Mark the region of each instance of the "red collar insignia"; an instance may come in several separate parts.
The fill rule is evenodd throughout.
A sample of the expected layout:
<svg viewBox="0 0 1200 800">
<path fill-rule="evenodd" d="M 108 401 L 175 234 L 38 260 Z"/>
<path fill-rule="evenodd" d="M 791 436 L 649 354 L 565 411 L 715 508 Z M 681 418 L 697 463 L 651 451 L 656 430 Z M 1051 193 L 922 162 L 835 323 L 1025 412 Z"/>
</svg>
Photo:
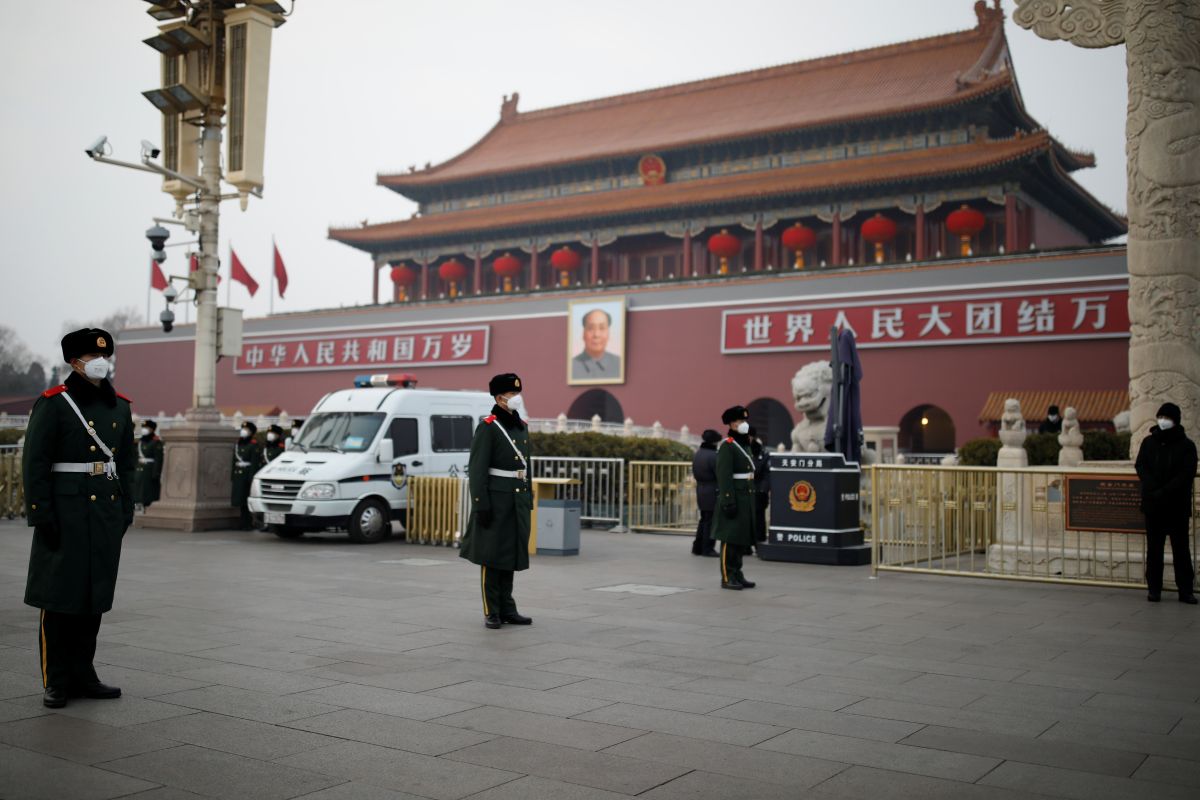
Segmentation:
<svg viewBox="0 0 1200 800">
<path fill-rule="evenodd" d="M 67 391 L 67 387 L 64 383 L 48 389 L 42 393 L 42 397 L 49 398 Z"/>
<path fill-rule="evenodd" d="M 484 422 L 488 424 L 492 424 L 496 419 L 496 415 L 490 415 L 484 418 Z"/>
</svg>

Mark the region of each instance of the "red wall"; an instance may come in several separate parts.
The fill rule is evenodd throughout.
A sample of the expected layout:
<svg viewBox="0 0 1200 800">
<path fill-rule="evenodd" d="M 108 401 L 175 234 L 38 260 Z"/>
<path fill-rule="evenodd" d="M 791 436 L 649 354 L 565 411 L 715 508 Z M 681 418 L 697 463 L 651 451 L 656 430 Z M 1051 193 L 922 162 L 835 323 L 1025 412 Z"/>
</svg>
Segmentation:
<svg viewBox="0 0 1200 800">
<path fill-rule="evenodd" d="M 862 350 L 864 424 L 897 425 L 905 413 L 917 405 L 934 404 L 946 410 L 954 421 L 958 444 L 987 432 L 977 419 L 989 392 L 1007 390 L 1124 389 L 1127 385 L 1127 343 L 1126 339 Z M 721 308 L 691 308 L 676 310 L 636 311 L 627 314 L 626 384 L 600 387 L 612 392 L 635 423 L 647 425 L 660 420 L 667 428 L 720 428 L 720 412 L 728 406 L 771 396 L 791 409 L 790 379 L 803 364 L 828 357 L 822 352 L 721 355 Z M 519 372 L 527 386 L 526 405 L 536 417 L 552 417 L 567 410 L 574 399 L 594 386 L 566 386 L 565 316 L 492 322 L 489 365 L 427 368 L 415 372 L 424 387 L 485 389 L 492 374 L 509 371 Z M 183 411 L 191 403 L 192 341 L 142 344 L 126 340 L 118 350 L 117 388 L 134 399 L 135 412 L 147 416 Z M 324 393 L 351 386 L 354 375 L 366 370 L 238 376 L 233 373 L 233 358 L 218 364 L 218 405 L 223 408 L 278 406 L 294 416 L 304 416 Z"/>
</svg>

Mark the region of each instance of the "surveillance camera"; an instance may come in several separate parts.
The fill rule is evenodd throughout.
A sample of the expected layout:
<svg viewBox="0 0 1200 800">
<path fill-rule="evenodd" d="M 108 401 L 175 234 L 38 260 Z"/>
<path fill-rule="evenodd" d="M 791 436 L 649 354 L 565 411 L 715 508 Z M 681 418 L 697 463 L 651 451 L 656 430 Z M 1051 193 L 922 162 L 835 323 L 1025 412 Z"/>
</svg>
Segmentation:
<svg viewBox="0 0 1200 800">
<path fill-rule="evenodd" d="M 151 255 L 152 260 L 160 264 L 166 261 L 167 255 L 164 250 L 152 250 Z"/>
<path fill-rule="evenodd" d="M 175 314 L 170 309 L 166 309 L 161 312 L 159 317 L 164 333 L 169 333 L 172 331 L 175 318 Z"/>
<path fill-rule="evenodd" d="M 161 225 L 156 224 L 145 231 L 145 234 L 155 251 L 161 251 L 170 235 L 169 231 Z"/>
<path fill-rule="evenodd" d="M 142 153 L 143 158 L 154 159 L 159 157 L 161 149 L 147 140 L 141 140 Z"/>
<path fill-rule="evenodd" d="M 84 151 L 88 156 L 94 159 L 105 155 L 105 149 L 108 143 L 107 136 L 102 135 L 88 148 Z"/>
<path fill-rule="evenodd" d="M 174 302 L 177 298 L 179 293 L 177 289 L 171 284 L 169 284 L 163 291 L 163 295 L 168 303 Z"/>
</svg>

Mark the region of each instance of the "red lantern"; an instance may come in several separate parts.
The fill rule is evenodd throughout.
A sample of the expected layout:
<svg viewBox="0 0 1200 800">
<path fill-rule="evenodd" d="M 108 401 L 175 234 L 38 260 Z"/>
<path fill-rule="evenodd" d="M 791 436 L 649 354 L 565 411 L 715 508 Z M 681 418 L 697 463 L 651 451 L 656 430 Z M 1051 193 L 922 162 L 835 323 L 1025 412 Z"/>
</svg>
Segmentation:
<svg viewBox="0 0 1200 800">
<path fill-rule="evenodd" d="M 861 227 L 861 234 L 864 240 L 874 244 L 875 263 L 882 263 L 884 259 L 884 244 L 895 238 L 897 231 L 897 226 L 894 221 L 877 212 L 873 217 L 865 221 Z"/>
<path fill-rule="evenodd" d="M 503 290 L 507 292 L 513 289 L 512 279 L 520 274 L 522 266 L 519 259 L 507 253 L 505 253 L 493 261 L 493 271 L 499 276 L 503 277 Z"/>
<path fill-rule="evenodd" d="M 406 265 L 402 264 L 397 264 L 390 270 L 390 277 L 397 290 L 397 296 L 398 300 L 403 302 L 408 300 L 407 287 L 414 283 L 417 277 L 416 273 Z"/>
<path fill-rule="evenodd" d="M 946 219 L 946 227 L 949 232 L 960 237 L 960 255 L 965 256 L 971 255 L 971 239 L 982 231 L 986 225 L 986 219 L 983 213 L 964 204 L 958 209 L 949 214 Z"/>
<path fill-rule="evenodd" d="M 720 260 L 719 274 L 728 274 L 728 260 L 740 254 L 741 250 L 741 242 L 737 237 L 729 233 L 725 228 L 718 233 L 713 235 L 708 240 L 707 247 L 712 254 L 718 256 Z"/>
<path fill-rule="evenodd" d="M 439 277 L 444 281 L 450 284 L 449 294 L 452 299 L 458 295 L 458 290 L 457 283 L 467 277 L 467 270 L 466 266 L 457 260 L 452 258 L 442 263 L 439 268 Z"/>
<path fill-rule="evenodd" d="M 803 251 L 814 246 L 817 239 L 815 231 L 798 222 L 784 230 L 781 238 L 784 247 L 795 252 L 795 260 L 794 267 L 801 270 L 805 265 Z"/>
<path fill-rule="evenodd" d="M 555 251 L 551 254 L 550 261 L 553 268 L 560 271 L 561 275 L 560 280 L 560 285 L 565 287 L 569 285 L 569 277 L 568 273 L 572 272 L 580 266 L 582 260 L 580 255 L 570 248 L 564 245 L 564 246 Z"/>
</svg>

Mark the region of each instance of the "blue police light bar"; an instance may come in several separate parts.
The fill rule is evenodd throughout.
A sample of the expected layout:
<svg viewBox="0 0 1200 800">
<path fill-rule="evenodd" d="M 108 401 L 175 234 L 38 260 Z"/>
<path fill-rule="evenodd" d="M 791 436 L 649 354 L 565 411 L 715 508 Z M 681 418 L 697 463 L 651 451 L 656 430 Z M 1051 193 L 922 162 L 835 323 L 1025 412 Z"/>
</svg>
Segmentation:
<svg viewBox="0 0 1200 800">
<path fill-rule="evenodd" d="M 376 387 L 391 387 L 412 388 L 416 386 L 417 380 L 415 376 L 406 373 L 386 374 L 360 375 L 355 377 L 354 384 L 355 388 Z"/>
</svg>

